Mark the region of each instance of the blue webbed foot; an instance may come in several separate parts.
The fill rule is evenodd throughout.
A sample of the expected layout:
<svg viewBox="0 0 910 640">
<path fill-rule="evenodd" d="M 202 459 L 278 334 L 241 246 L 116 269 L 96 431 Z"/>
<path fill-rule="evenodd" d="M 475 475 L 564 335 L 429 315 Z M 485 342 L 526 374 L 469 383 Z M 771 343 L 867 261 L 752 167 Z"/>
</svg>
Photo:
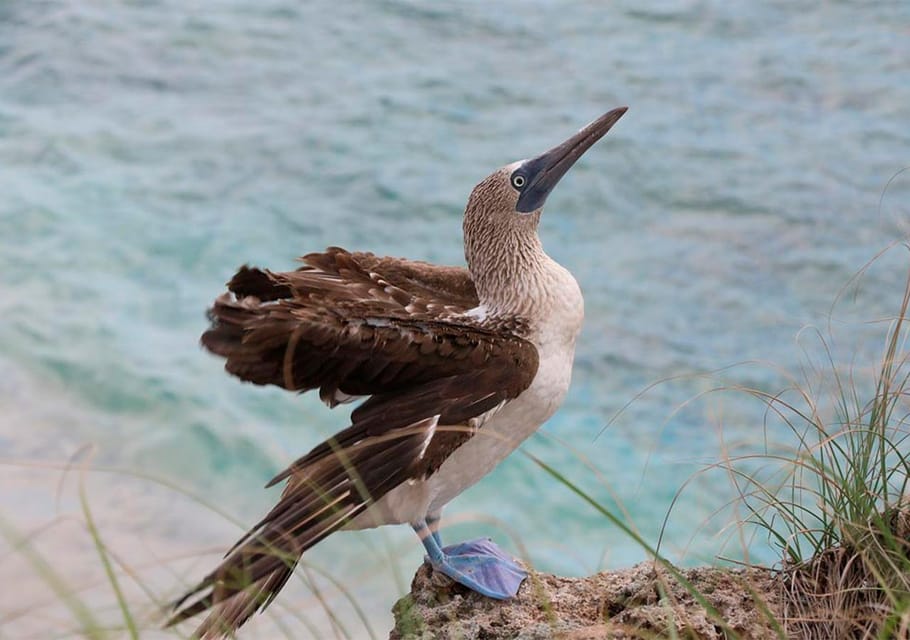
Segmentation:
<svg viewBox="0 0 910 640">
<path fill-rule="evenodd" d="M 496 599 L 505 599 L 515 596 L 522 582 L 529 575 L 514 560 L 489 539 L 482 538 L 446 547 L 440 550 L 440 557 L 434 558 L 432 553 L 428 559 L 433 568 L 448 576 L 459 583 L 485 596 Z"/>
</svg>

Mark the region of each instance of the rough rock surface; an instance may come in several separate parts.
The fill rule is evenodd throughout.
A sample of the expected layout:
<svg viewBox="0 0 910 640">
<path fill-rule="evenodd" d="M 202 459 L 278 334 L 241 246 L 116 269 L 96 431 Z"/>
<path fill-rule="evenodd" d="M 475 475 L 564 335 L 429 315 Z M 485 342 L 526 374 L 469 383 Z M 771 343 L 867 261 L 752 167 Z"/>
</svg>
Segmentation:
<svg viewBox="0 0 910 640">
<path fill-rule="evenodd" d="M 571 640 L 669 638 L 721 639 L 726 637 L 724 625 L 742 639 L 780 638 L 771 621 L 779 609 L 779 586 L 772 571 L 760 569 L 701 568 L 682 570 L 682 574 L 717 611 L 720 619 L 714 617 L 665 569 L 657 569 L 653 563 L 643 563 L 626 570 L 600 573 L 586 578 L 565 578 L 534 572 L 525 581 L 516 597 L 507 601 L 496 601 L 474 593 L 424 565 L 417 572 L 412 583 L 411 593 L 397 602 L 393 609 L 396 623 L 389 640 L 488 640 L 509 639 L 532 640 L 557 639 Z"/>
</svg>

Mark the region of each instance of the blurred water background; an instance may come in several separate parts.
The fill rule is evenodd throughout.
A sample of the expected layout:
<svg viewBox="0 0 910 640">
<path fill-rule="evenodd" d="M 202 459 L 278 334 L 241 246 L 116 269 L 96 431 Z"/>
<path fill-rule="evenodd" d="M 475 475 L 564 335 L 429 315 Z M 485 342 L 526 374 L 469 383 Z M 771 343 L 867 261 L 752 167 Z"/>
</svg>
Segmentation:
<svg viewBox="0 0 910 640">
<path fill-rule="evenodd" d="M 697 396 L 721 383 L 778 391 L 823 353 L 812 326 L 823 332 L 839 366 L 868 381 L 888 324 L 878 321 L 896 311 L 909 262 L 903 249 L 889 251 L 852 287 L 849 280 L 878 252 L 905 237 L 910 210 L 910 136 L 910 5 L 906 1 L 725 3 L 706 0 L 569 4 L 545 2 L 453 3 L 385 2 L 9 0 L 0 4 L 0 525 L 0 638 L 60 638 L 77 625 L 61 593 L 74 593 L 101 618 L 116 625 L 117 613 L 76 496 L 82 486 L 104 541 L 133 576 L 122 579 L 144 627 L 155 627 L 155 606 L 206 572 L 242 529 L 258 519 L 276 497 L 260 488 L 276 471 L 345 424 L 344 409 L 329 413 L 316 399 L 242 385 L 197 346 L 206 307 L 240 263 L 292 269 L 296 256 L 331 245 L 461 265 L 461 213 L 472 186 L 495 167 L 541 152 L 608 109 L 628 103 L 630 112 L 570 173 L 549 200 L 540 231 L 547 251 L 576 274 L 586 296 L 587 323 L 578 347 L 573 387 L 563 409 L 524 447 L 583 486 L 655 542 L 674 494 L 690 476 L 725 454 L 787 444 L 785 430 L 764 429 L 764 407 L 734 392 Z M 641 561 L 646 553 L 519 453 L 449 507 L 448 540 L 489 533 L 548 571 L 579 575 Z M 321 593 L 351 637 L 369 637 L 367 628 L 319 569 L 351 589 L 378 637 L 388 632 L 391 608 L 423 556 L 408 528 L 336 536 L 306 555 Z M 729 510 L 710 516 L 736 493 L 724 473 L 696 477 L 670 515 L 661 549 L 680 564 L 712 562 L 717 556 L 775 562 L 765 538 L 728 537 Z M 333 624 L 310 589 L 295 581 L 272 610 L 298 637 L 327 635 Z M 273 637 L 272 617 L 253 622 L 247 637 Z M 29 548 L 51 563 L 57 579 L 38 569 Z"/>
</svg>

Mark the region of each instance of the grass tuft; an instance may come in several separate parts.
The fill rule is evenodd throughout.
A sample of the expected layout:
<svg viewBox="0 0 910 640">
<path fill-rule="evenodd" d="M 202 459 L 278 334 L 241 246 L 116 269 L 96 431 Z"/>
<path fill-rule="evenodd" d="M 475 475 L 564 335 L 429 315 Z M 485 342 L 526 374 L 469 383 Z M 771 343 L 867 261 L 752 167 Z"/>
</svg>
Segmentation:
<svg viewBox="0 0 910 640">
<path fill-rule="evenodd" d="M 910 373 L 906 343 L 908 336 L 907 315 L 910 304 L 910 277 L 908 273 L 898 314 L 890 321 L 880 362 L 872 371 L 872 381 L 840 373 L 828 345 L 823 340 L 828 388 L 807 379 L 776 395 L 749 388 L 742 390 L 761 400 L 795 437 L 796 445 L 790 456 L 773 453 L 732 458 L 727 464 L 749 513 L 748 520 L 766 532 L 771 542 L 779 548 L 783 562 L 781 583 L 785 593 L 783 617 L 787 633 L 800 638 L 892 638 L 906 632 L 910 613 L 910 508 L 907 495 L 908 469 L 907 443 L 910 432 L 908 405 Z M 753 471 L 757 459 L 780 464 L 776 478 Z M 872 398 L 862 402 L 864 383 Z"/>
</svg>

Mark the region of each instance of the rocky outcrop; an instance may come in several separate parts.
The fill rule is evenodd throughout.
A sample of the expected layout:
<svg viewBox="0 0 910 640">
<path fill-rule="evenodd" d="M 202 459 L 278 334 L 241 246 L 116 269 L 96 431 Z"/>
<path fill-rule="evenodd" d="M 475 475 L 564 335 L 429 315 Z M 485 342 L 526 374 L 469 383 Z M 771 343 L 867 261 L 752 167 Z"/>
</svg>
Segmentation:
<svg viewBox="0 0 910 640">
<path fill-rule="evenodd" d="M 780 638 L 780 633 L 773 621 L 778 618 L 780 588 L 774 574 L 766 569 L 695 568 L 680 571 L 718 614 L 713 616 L 665 569 L 658 569 L 654 563 L 642 563 L 630 569 L 601 573 L 585 578 L 567 578 L 532 572 L 515 598 L 505 601 L 492 600 L 470 591 L 424 565 L 416 572 L 410 593 L 394 606 L 395 624 L 389 640 L 490 640 L 507 639 L 530 640 L 561 639 L 569 640 L 669 638 L 723 639 L 727 630 L 744 639 Z"/>
</svg>

